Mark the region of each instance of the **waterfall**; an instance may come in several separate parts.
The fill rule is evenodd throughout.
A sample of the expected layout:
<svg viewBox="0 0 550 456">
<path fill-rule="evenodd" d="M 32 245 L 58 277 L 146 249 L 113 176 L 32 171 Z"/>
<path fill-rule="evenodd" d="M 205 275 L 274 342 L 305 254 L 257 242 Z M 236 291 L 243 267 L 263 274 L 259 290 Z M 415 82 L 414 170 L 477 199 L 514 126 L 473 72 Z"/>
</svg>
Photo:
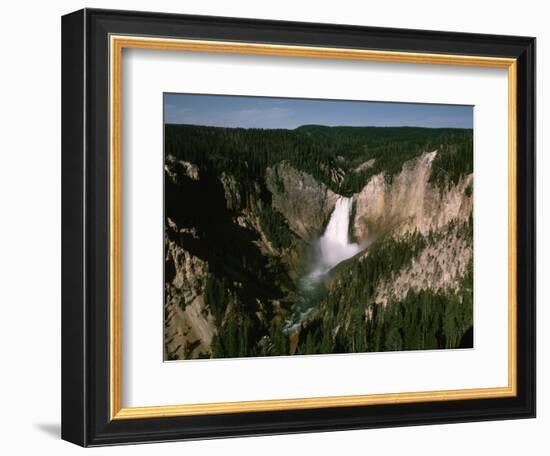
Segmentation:
<svg viewBox="0 0 550 456">
<path fill-rule="evenodd" d="M 358 244 L 349 242 L 349 227 L 352 204 L 352 198 L 340 197 L 337 201 L 323 236 L 319 239 L 317 256 L 314 267 L 310 272 L 300 279 L 298 296 L 293 308 L 292 316 L 286 323 L 284 330 L 289 333 L 295 330 L 307 316 L 311 309 L 317 305 L 318 293 L 320 289 L 324 275 L 339 263 L 357 254 L 362 249 Z"/>
<path fill-rule="evenodd" d="M 337 201 L 325 231 L 319 242 L 319 253 L 320 255 L 318 268 L 315 270 L 319 274 L 323 274 L 341 262 L 353 256 L 361 250 L 358 244 L 349 242 L 349 224 L 352 206 L 352 198 L 340 197 Z"/>
</svg>

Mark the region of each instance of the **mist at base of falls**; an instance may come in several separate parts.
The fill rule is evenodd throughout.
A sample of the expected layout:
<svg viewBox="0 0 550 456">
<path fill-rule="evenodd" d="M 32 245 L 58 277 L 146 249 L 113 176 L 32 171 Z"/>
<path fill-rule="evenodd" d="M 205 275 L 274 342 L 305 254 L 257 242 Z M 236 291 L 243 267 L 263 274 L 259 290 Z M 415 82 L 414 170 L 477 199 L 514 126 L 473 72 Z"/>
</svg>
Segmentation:
<svg viewBox="0 0 550 456">
<path fill-rule="evenodd" d="M 361 251 L 362 247 L 358 243 L 349 243 L 349 227 L 352 205 L 352 198 L 340 197 L 336 203 L 328 224 L 323 235 L 314 245 L 313 265 L 299 281 L 298 298 L 293 308 L 292 318 L 287 322 L 286 330 L 290 332 L 302 322 L 317 303 L 321 292 L 323 278 L 330 270 L 343 261 L 352 257 Z"/>
</svg>

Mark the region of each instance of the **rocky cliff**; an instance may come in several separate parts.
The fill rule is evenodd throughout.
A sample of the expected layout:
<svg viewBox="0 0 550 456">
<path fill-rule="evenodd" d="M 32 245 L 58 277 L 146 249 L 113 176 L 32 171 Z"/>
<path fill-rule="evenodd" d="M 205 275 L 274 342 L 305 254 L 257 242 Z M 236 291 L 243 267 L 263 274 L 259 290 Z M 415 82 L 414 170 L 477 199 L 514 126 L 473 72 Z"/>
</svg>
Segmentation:
<svg viewBox="0 0 550 456">
<path fill-rule="evenodd" d="M 309 351 L 308 338 L 317 339 L 321 332 L 330 332 L 336 342 L 328 346 L 337 351 L 377 349 L 382 350 L 414 348 L 412 336 L 393 332 L 389 335 L 383 328 L 390 321 L 403 326 L 402 316 L 393 315 L 396 308 L 403 308 L 402 314 L 411 313 L 410 319 L 460 320 L 459 325 L 447 324 L 445 332 L 432 329 L 430 342 L 422 341 L 426 346 L 454 346 L 461 343 L 463 334 L 471 324 L 473 240 L 472 212 L 473 206 L 473 174 L 462 176 L 457 183 L 448 182 L 438 185 L 430 181 L 432 165 L 438 151 L 431 151 L 404 163 L 401 171 L 389 180 L 383 172 L 372 176 L 362 190 L 353 196 L 355 206 L 351 235 L 365 248 L 360 255 L 337 266 L 326 279 L 327 295 L 309 315 L 293 337 L 293 350 L 298 354 L 302 343 L 302 350 Z M 427 303 L 424 309 L 417 306 L 420 301 Z M 426 315 L 428 308 L 432 315 Z"/>
<path fill-rule="evenodd" d="M 473 174 L 462 177 L 458 184 L 439 187 L 431 184 L 429 180 L 433 161 L 438 151 L 432 151 L 405 163 L 401 172 L 388 183 L 384 172 L 373 176 L 361 191 L 354 196 L 355 208 L 355 216 L 353 224 L 353 235 L 361 242 L 391 231 L 395 236 L 417 231 L 423 234 L 438 230 L 453 221 L 465 222 L 471 214 L 473 202 L 472 193 L 467 191 L 473 184 Z"/>
<path fill-rule="evenodd" d="M 172 220 L 168 219 L 165 238 L 165 270 L 168 280 L 165 291 L 165 359 L 181 359 L 207 357 L 211 356 L 211 345 L 214 332 L 213 318 L 210 310 L 206 305 L 204 297 L 206 282 L 209 273 L 207 262 L 191 254 L 178 245 L 177 236 L 180 232 L 186 233 L 185 228 L 182 232 Z"/>
<path fill-rule="evenodd" d="M 199 152 L 195 148 L 167 154 L 165 164 L 166 219 L 165 224 L 165 359 L 351 352 L 470 346 L 465 336 L 473 326 L 473 221 L 473 175 L 463 163 L 471 159 L 471 149 L 453 144 L 421 149 L 399 143 L 374 142 L 370 148 L 360 143 L 351 156 L 328 136 L 333 130 L 306 128 L 307 139 L 320 134 L 321 144 L 334 155 L 312 161 L 311 146 L 302 143 L 289 147 L 287 133 L 271 133 L 295 152 L 265 150 L 265 140 L 255 145 L 266 133 L 214 129 L 200 129 L 209 148 Z M 352 200 L 349 229 L 350 240 L 358 245 L 359 252 L 331 269 L 319 284 L 312 287 L 306 280 L 319 249 L 319 239 L 324 233 L 339 198 L 344 195 Z M 387 135 L 386 130 L 367 129 L 364 135 Z M 354 132 L 346 130 L 336 135 L 338 142 Z M 408 140 L 411 130 L 405 129 L 398 133 Z M 238 142 L 240 135 L 251 135 L 246 141 Z"/>
<path fill-rule="evenodd" d="M 335 205 L 338 195 L 331 190 L 324 184 L 314 179 L 310 174 L 297 170 L 287 162 L 282 162 L 266 170 L 266 184 L 272 196 L 272 206 L 286 218 L 292 230 L 304 240 L 308 242 L 318 238 L 321 234 Z"/>
</svg>

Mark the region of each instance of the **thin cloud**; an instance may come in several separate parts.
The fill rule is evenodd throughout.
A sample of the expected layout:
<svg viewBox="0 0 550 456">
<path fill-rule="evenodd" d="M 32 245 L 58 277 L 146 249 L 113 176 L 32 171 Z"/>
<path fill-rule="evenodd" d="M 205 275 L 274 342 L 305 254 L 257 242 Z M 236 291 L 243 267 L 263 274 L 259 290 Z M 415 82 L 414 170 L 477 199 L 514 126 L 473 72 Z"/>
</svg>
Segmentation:
<svg viewBox="0 0 550 456">
<path fill-rule="evenodd" d="M 473 128 L 473 106 L 373 102 L 363 101 L 339 101 L 236 96 L 211 95 L 172 94 L 165 97 L 165 122 L 173 123 L 226 127 L 257 128 L 283 128 L 292 129 L 305 124 L 364 126 L 405 126 Z"/>
</svg>

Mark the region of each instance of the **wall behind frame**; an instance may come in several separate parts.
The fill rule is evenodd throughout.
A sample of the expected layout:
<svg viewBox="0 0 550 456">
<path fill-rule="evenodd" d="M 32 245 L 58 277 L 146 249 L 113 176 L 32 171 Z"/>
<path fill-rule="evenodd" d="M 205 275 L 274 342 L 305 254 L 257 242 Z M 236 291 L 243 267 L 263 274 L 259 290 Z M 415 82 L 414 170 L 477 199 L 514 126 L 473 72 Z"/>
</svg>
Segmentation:
<svg viewBox="0 0 550 456">
<path fill-rule="evenodd" d="M 190 0 L 185 2 L 132 0 L 77 1 L 61 0 L 54 3 L 22 1 L 4 6 L 1 20 L 2 56 L 0 119 L 2 127 L 0 138 L 0 205 L 2 217 L 0 228 L 0 272 L 2 279 L 0 290 L 0 340 L 3 375 L 0 379 L 0 400 L 3 406 L 0 423 L 4 431 L 0 447 L 7 455 L 39 451 L 63 455 L 83 451 L 59 439 L 60 418 L 60 22 L 61 15 L 83 7 L 143 10 L 349 24 L 537 36 L 538 81 L 550 79 L 550 33 L 546 24 L 543 3 L 532 0 L 520 2 L 498 1 L 483 2 L 468 0 L 446 4 L 436 1 L 355 2 L 351 0 L 333 2 L 280 0 L 276 2 L 255 2 L 243 0 Z M 272 455 L 310 453 L 331 455 L 345 450 L 348 454 L 386 454 L 459 455 L 487 453 L 503 455 L 545 454 L 550 446 L 545 432 L 550 427 L 550 393 L 542 386 L 538 392 L 538 419 L 511 421 L 285 436 L 133 446 L 88 450 L 98 454 L 150 454 L 152 449 L 159 455 L 185 451 L 195 455 L 234 454 L 257 454 Z M 542 127 L 538 129 L 538 303 L 550 302 L 549 264 L 550 244 L 541 234 L 550 230 L 550 215 L 543 205 L 550 197 L 550 180 L 545 183 L 541 177 L 550 173 L 550 161 L 541 152 L 544 148 Z M 538 330 L 538 385 L 550 383 L 549 363 L 550 333 Z M 538 126 L 550 117 L 550 94 L 539 83 L 538 98 Z M 539 329 L 550 317 L 550 313 L 544 305 L 538 305 Z"/>
</svg>

